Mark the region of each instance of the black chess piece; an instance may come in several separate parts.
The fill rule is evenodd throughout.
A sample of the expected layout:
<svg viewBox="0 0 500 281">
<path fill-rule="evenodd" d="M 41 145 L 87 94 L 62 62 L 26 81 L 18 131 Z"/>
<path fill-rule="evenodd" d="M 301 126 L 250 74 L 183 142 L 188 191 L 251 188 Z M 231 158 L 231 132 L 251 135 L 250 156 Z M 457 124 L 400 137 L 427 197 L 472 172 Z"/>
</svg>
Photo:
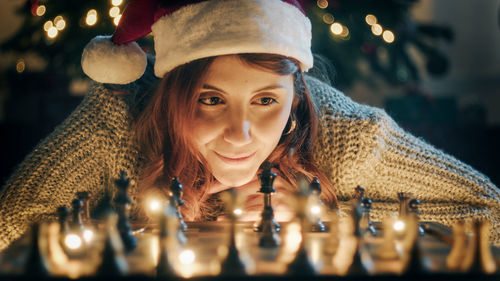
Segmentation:
<svg viewBox="0 0 500 281">
<path fill-rule="evenodd" d="M 183 190 L 182 184 L 180 182 L 176 176 L 172 180 L 170 187 L 170 197 L 174 200 L 172 200 L 171 204 L 175 207 L 177 216 L 179 221 L 179 229 L 184 232 L 188 231 L 188 227 L 184 220 L 181 212 L 180 211 L 179 207 L 184 205 L 185 203 L 182 198 Z"/>
<path fill-rule="evenodd" d="M 265 225 L 272 226 L 267 229 L 272 229 L 276 232 L 280 232 L 280 225 L 275 219 L 274 214 L 274 210 L 271 203 L 271 195 L 276 192 L 273 186 L 274 179 L 276 178 L 277 174 L 271 171 L 273 167 L 272 163 L 268 162 L 264 162 L 261 166 L 262 171 L 259 175 L 259 178 L 261 185 L 259 192 L 264 194 L 264 207 L 262 212 L 260 221 L 254 225 L 254 231 L 259 232 L 263 232 L 265 228 Z"/>
<path fill-rule="evenodd" d="M 128 264 L 127 264 L 123 254 L 123 243 L 118 233 L 114 230 L 113 226 L 116 222 L 116 214 L 108 213 L 107 223 L 105 231 L 104 249 L 101 255 L 102 259 L 101 263 L 97 269 L 96 275 L 101 276 L 123 276 L 127 274 L 128 270 Z"/>
<path fill-rule="evenodd" d="M 318 178 L 314 177 L 309 186 L 310 190 L 311 190 L 311 194 L 318 203 L 318 205 L 322 205 L 321 198 L 320 200 L 321 190 L 321 186 Z M 324 232 L 326 231 L 326 227 L 324 223 L 322 221 L 320 216 L 318 215 L 312 223 L 311 226 L 311 231 L 316 232 Z"/>
<path fill-rule="evenodd" d="M 355 194 L 353 200 L 359 202 L 360 202 L 364 199 L 364 195 L 365 189 L 362 187 L 358 185 L 355 189 Z"/>
<path fill-rule="evenodd" d="M 83 202 L 82 219 L 84 223 L 89 223 L 90 221 L 90 208 L 89 203 L 90 205 L 89 198 L 89 193 L 85 191 L 81 191 L 76 193 L 77 199 L 81 200 Z"/>
<path fill-rule="evenodd" d="M 160 253 L 156 270 L 157 272 L 157 277 L 172 277 L 176 275 L 175 271 L 172 265 L 169 260 L 168 255 L 171 236 L 171 229 L 170 225 L 172 218 L 171 210 L 171 206 L 167 206 L 161 210 L 159 217 L 159 229 L 160 227 L 159 236 L 159 249 Z M 178 228 L 175 232 L 179 232 Z"/>
<path fill-rule="evenodd" d="M 362 213 L 360 221 L 360 227 L 362 231 L 363 232 L 368 231 L 374 238 L 376 235 L 376 230 L 370 218 L 372 200 L 368 198 L 363 198 L 361 202 L 362 209 Z"/>
<path fill-rule="evenodd" d="M 237 218 L 233 210 L 236 208 L 236 200 L 237 195 L 234 189 L 231 189 L 224 194 L 225 202 L 225 208 L 227 212 L 228 216 L 230 220 L 230 241 L 228 249 L 228 253 L 224 260 L 221 263 L 221 270 L 220 274 L 226 276 L 241 276 L 247 274 L 246 267 L 244 263 L 240 257 L 238 248 L 236 247 L 235 228 Z"/>
<path fill-rule="evenodd" d="M 128 194 L 128 190 L 130 182 L 130 179 L 127 178 L 127 173 L 122 170 L 120 174 L 120 178 L 114 181 L 118 189 L 114 201 L 118 215 L 118 219 L 117 226 L 121 238 L 126 252 L 129 252 L 135 249 L 137 245 L 137 238 L 133 235 L 131 227 L 129 220 L 129 214 L 130 206 L 132 202 Z"/>
<path fill-rule="evenodd" d="M 40 251 L 39 236 L 40 230 L 39 232 L 40 226 L 38 223 L 34 223 L 31 228 L 30 247 L 26 261 L 24 271 L 27 276 L 35 278 L 41 278 L 48 277 L 50 273 L 43 259 L 43 257 Z"/>
<path fill-rule="evenodd" d="M 84 227 L 83 224 L 81 215 L 82 213 L 83 203 L 82 201 L 78 199 L 74 199 L 72 202 L 72 215 L 71 230 L 76 232 L 78 233 L 82 232 Z"/>
<path fill-rule="evenodd" d="M 410 241 L 409 246 L 411 248 L 405 250 L 409 251 L 408 255 L 408 259 L 404 270 L 404 274 L 412 276 L 418 275 L 422 274 L 425 270 L 423 263 L 423 258 L 422 253 L 420 249 L 419 236 L 419 226 L 416 214 L 410 213 L 405 221 L 408 225 L 407 230 L 409 237 Z"/>
<path fill-rule="evenodd" d="M 420 214 L 418 207 L 420 204 L 421 203 L 420 200 L 414 198 L 409 201 L 408 206 L 410 212 L 415 214 L 415 215 L 418 219 L 418 214 Z M 425 231 L 421 224 L 419 222 L 418 227 L 418 232 L 420 236 L 423 236 L 425 233 Z"/>
<path fill-rule="evenodd" d="M 57 211 L 58 221 L 60 228 L 60 232 L 63 233 L 67 233 L 69 230 L 68 220 L 69 214 L 69 208 L 65 206 L 61 206 L 57 208 Z"/>
<path fill-rule="evenodd" d="M 351 263 L 347 272 L 347 275 L 366 275 L 367 271 L 362 262 L 360 252 L 361 233 L 360 226 L 361 213 L 362 213 L 360 204 L 356 204 L 358 205 L 354 206 L 350 214 L 352 220 L 353 226 L 353 232 L 352 234 L 356 241 L 356 248 L 353 255 Z"/>
</svg>

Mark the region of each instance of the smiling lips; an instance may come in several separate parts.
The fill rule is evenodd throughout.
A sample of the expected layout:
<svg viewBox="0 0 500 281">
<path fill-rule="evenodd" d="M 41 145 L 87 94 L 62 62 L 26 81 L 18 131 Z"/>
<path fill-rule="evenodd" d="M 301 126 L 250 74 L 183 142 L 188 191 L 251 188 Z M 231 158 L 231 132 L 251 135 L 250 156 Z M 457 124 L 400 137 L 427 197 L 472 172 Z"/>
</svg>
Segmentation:
<svg viewBox="0 0 500 281">
<path fill-rule="evenodd" d="M 254 152 L 250 154 L 242 154 L 242 156 L 235 156 L 227 157 L 229 156 L 224 156 L 214 151 L 217 156 L 224 162 L 228 164 L 240 164 L 244 163 L 248 160 L 252 158 L 255 154 L 257 152 Z"/>
</svg>

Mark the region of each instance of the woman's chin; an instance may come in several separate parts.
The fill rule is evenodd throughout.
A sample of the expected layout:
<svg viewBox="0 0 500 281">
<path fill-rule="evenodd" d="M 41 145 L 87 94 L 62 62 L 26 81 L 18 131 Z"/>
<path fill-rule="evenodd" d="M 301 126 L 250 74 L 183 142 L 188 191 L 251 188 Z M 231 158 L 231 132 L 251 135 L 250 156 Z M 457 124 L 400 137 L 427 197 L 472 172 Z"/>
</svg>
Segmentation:
<svg viewBox="0 0 500 281">
<path fill-rule="evenodd" d="M 248 183 L 253 179 L 255 174 L 241 174 L 237 173 L 239 174 L 235 174 L 219 176 L 215 175 L 215 178 L 222 184 L 229 187 L 239 187 L 244 185 Z"/>
</svg>

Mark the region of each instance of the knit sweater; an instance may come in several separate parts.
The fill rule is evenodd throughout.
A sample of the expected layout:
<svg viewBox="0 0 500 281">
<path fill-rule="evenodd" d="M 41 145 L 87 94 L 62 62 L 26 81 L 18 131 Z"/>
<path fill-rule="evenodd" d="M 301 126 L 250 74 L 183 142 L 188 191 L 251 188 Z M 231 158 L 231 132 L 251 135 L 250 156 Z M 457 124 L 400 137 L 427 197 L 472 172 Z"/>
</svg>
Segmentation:
<svg viewBox="0 0 500 281">
<path fill-rule="evenodd" d="M 315 78 L 306 76 L 306 83 L 320 114 L 321 128 L 314 151 L 318 167 L 329 177 L 339 199 L 345 201 L 353 197 L 355 187 L 359 185 L 365 188 L 365 196 L 372 199 L 372 218 L 379 222 L 383 217 L 398 212 L 397 192 L 411 192 L 422 202 L 419 208 L 421 221 L 434 221 L 449 225 L 462 218 L 485 218 L 492 222 L 491 238 L 495 245 L 500 245 L 500 191 L 488 178 L 455 158 L 402 130 L 383 110 L 356 103 L 331 86 Z M 58 206 L 69 206 L 78 191 L 89 191 L 92 207 L 100 199 L 121 170 L 125 170 L 133 181 L 137 181 L 142 162 L 138 147 L 131 142 L 132 109 L 138 102 L 129 96 L 113 94 L 104 84 L 93 84 L 84 99 L 74 112 L 33 150 L 18 167 L 2 188 L 0 195 L 0 250 L 5 248 L 28 229 L 32 222 L 53 217 Z M 131 189 L 132 195 L 137 190 L 133 183 Z"/>
</svg>

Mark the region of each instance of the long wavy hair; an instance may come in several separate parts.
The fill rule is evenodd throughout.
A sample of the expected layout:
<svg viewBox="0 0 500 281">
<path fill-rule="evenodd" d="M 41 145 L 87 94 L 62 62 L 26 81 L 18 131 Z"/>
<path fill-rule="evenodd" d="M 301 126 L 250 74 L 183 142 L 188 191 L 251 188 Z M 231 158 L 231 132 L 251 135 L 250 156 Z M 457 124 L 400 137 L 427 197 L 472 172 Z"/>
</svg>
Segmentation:
<svg viewBox="0 0 500 281">
<path fill-rule="evenodd" d="M 184 188 L 183 198 L 186 203 L 181 210 L 186 220 L 199 220 L 210 217 L 221 206 L 213 206 L 213 200 L 209 200 L 208 188 L 215 180 L 207 167 L 206 162 L 190 140 L 189 133 L 194 119 L 199 97 L 198 92 L 205 74 L 216 56 L 197 60 L 177 67 L 164 76 L 156 91 L 136 120 L 134 128 L 136 140 L 146 161 L 139 180 L 139 192 L 146 192 L 152 188 L 167 192 L 172 176 L 178 177 Z M 289 120 L 283 132 L 290 130 L 291 118 L 296 119 L 296 127 L 291 133 L 282 135 L 278 144 L 267 160 L 272 163 L 282 177 L 295 187 L 300 173 L 310 179 L 318 177 L 323 186 L 322 199 L 329 203 L 336 203 L 336 197 L 331 184 L 315 164 L 313 153 L 314 142 L 318 133 L 319 119 L 297 61 L 290 58 L 272 54 L 238 54 L 237 57 L 250 66 L 281 75 L 294 75 L 295 96 Z"/>
</svg>

